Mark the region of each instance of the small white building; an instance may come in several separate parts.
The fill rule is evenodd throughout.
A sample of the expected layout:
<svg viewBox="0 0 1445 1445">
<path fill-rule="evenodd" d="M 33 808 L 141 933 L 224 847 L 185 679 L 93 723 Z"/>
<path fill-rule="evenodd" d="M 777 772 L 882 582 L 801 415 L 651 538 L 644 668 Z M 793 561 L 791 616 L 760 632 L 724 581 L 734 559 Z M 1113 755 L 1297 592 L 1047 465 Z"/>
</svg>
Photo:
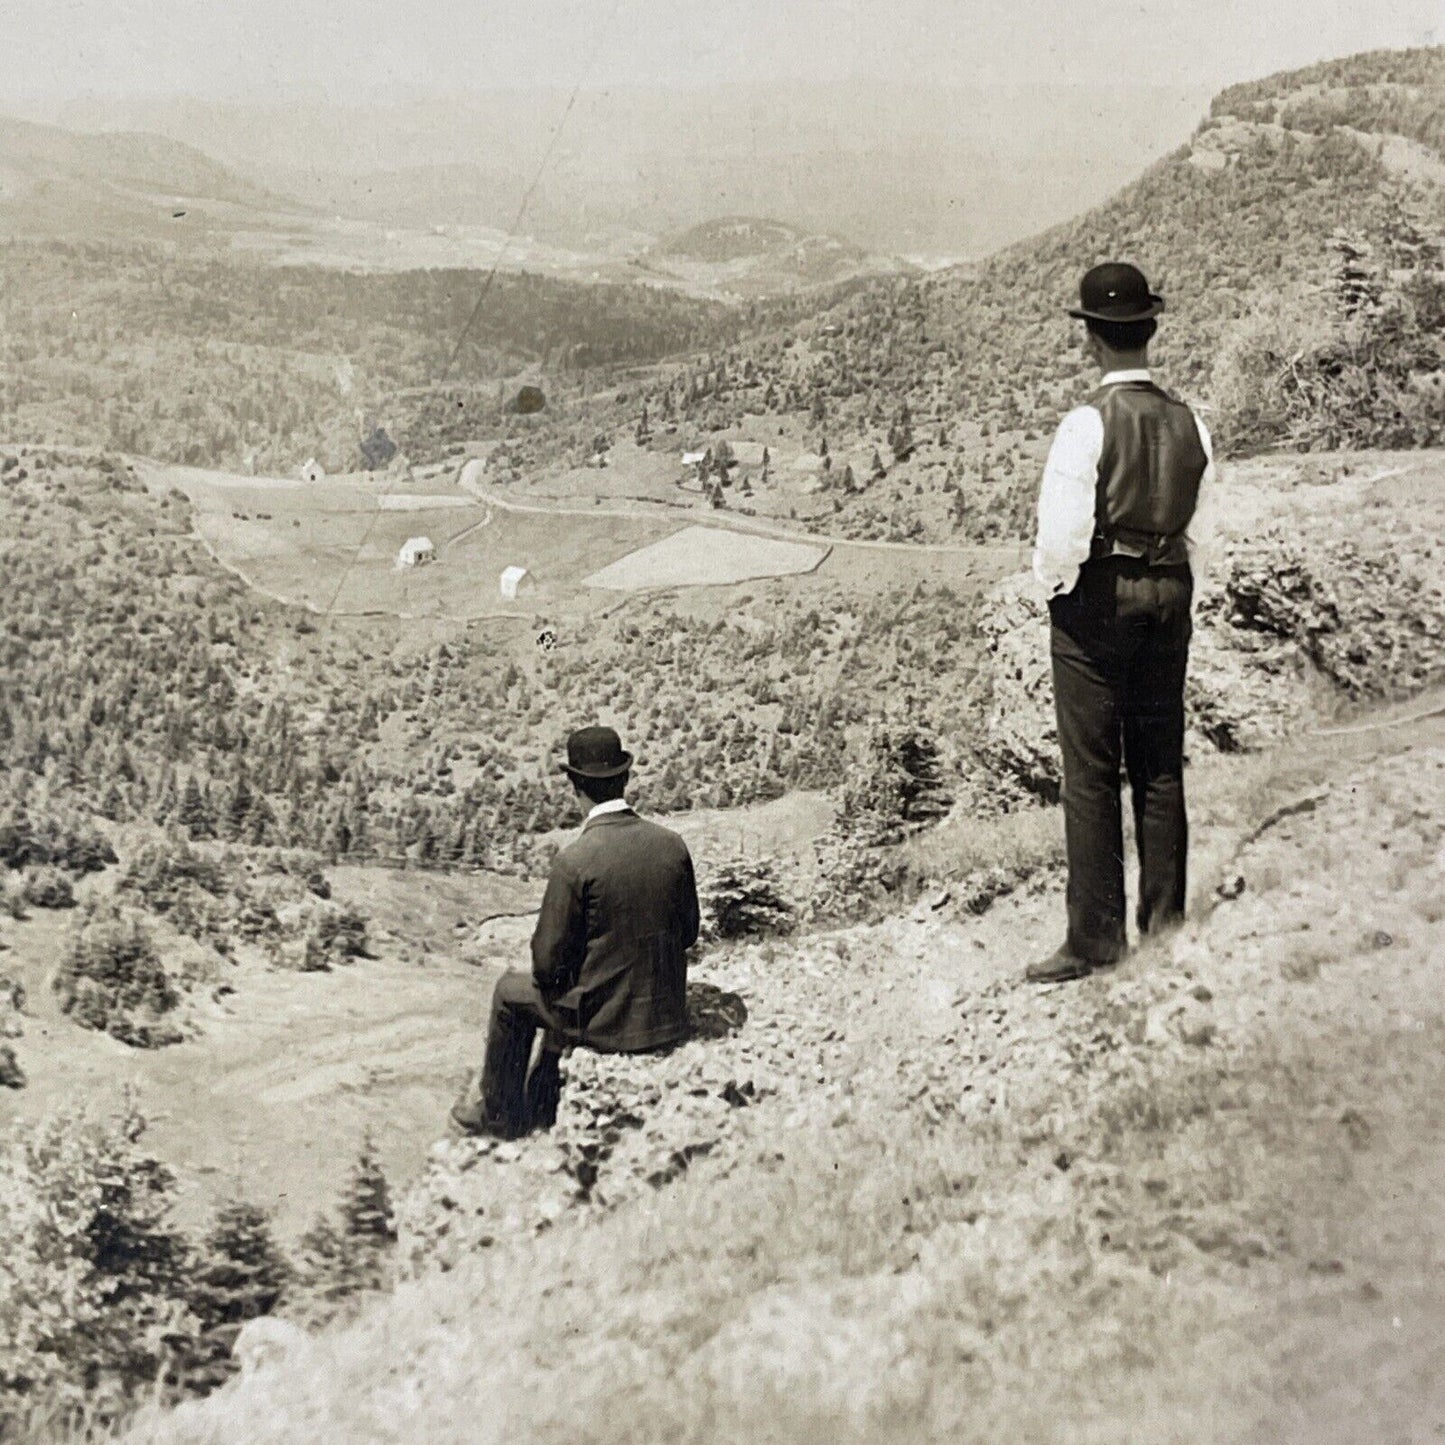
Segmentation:
<svg viewBox="0 0 1445 1445">
<path fill-rule="evenodd" d="M 682 456 L 682 465 L 689 467 L 700 466 L 707 457 L 707 450 L 697 450 L 693 451 L 683 451 Z"/>
<path fill-rule="evenodd" d="M 434 545 L 430 539 L 424 536 L 409 538 L 399 550 L 395 566 L 399 570 L 429 564 L 435 561 L 436 557 Z"/>
<path fill-rule="evenodd" d="M 500 575 L 499 588 L 501 597 L 505 600 L 516 600 L 520 593 L 530 589 L 534 582 L 528 569 L 514 564 L 503 569 Z"/>
<path fill-rule="evenodd" d="M 300 479 L 309 483 L 316 483 L 325 479 L 326 473 L 318 461 L 314 457 L 307 460 L 300 470 Z"/>
</svg>

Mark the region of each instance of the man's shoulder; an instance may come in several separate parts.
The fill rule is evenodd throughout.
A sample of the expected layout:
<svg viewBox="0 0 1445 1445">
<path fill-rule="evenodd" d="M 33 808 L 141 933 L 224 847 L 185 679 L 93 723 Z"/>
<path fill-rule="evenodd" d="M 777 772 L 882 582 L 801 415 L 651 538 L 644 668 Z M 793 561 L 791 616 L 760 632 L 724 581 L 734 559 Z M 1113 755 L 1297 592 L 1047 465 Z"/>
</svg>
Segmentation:
<svg viewBox="0 0 1445 1445">
<path fill-rule="evenodd" d="M 1075 451 L 1091 449 L 1101 443 L 1103 431 L 1103 416 L 1095 396 L 1071 409 L 1061 418 L 1056 429 L 1053 444 L 1055 448 L 1064 447 Z"/>
<path fill-rule="evenodd" d="M 615 854 L 621 849 L 653 852 L 662 855 L 687 855 L 687 844 L 678 833 L 660 824 L 632 812 L 598 819 L 583 828 L 581 833 L 557 854 L 557 863 L 578 866 Z"/>
</svg>

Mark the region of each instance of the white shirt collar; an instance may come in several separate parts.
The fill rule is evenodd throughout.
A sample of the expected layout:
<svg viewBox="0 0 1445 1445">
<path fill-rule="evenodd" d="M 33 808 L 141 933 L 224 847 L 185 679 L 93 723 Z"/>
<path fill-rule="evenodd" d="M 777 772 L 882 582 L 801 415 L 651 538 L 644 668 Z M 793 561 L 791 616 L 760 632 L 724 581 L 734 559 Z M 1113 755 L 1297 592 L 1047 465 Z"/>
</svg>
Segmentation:
<svg viewBox="0 0 1445 1445">
<path fill-rule="evenodd" d="M 618 812 L 631 811 L 630 805 L 623 799 L 619 798 L 598 803 L 591 808 L 585 821 L 589 822 L 598 817 Z"/>
<path fill-rule="evenodd" d="M 1101 380 L 1101 385 L 1136 382 L 1149 382 L 1151 378 L 1150 370 L 1146 368 L 1134 368 L 1115 370 L 1104 374 Z"/>
</svg>

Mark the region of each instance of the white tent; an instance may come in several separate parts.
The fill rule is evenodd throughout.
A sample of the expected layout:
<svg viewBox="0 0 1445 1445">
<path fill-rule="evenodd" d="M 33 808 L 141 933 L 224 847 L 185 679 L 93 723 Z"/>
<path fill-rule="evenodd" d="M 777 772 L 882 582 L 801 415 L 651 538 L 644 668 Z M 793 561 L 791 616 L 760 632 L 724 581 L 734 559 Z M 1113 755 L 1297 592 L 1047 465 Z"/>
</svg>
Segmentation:
<svg viewBox="0 0 1445 1445">
<path fill-rule="evenodd" d="M 528 569 L 514 564 L 505 568 L 500 575 L 499 590 L 502 598 L 508 600 L 516 600 L 520 592 L 533 583 Z"/>
<path fill-rule="evenodd" d="M 300 478 L 304 481 L 314 483 L 325 479 L 326 473 L 318 461 L 314 457 L 309 459 L 300 470 Z"/>
<path fill-rule="evenodd" d="M 412 538 L 405 542 L 399 551 L 396 562 L 397 569 L 403 569 L 427 564 L 435 561 L 435 551 L 432 541 L 424 535 Z"/>
</svg>

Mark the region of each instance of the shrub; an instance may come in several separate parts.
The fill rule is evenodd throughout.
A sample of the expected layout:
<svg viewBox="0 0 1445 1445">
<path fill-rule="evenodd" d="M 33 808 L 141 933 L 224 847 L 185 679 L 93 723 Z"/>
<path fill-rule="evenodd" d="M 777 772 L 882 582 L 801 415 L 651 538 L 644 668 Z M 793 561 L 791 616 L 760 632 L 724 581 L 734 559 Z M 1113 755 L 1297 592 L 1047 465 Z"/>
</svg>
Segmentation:
<svg viewBox="0 0 1445 1445">
<path fill-rule="evenodd" d="M 58 1115 L 29 1131 L 12 1133 L 0 1148 L 0 1437 L 23 1416 L 43 1407 L 63 1418 L 113 1419 L 164 1373 L 175 1340 L 194 1328 L 183 1301 L 189 1254 L 184 1238 L 170 1223 L 172 1177 L 167 1169 L 139 1146 L 146 1123 L 130 1104 L 120 1113 L 96 1123 L 81 1114 Z"/>
<path fill-rule="evenodd" d="M 710 931 L 718 938 L 731 939 L 789 932 L 795 923 L 795 910 L 781 888 L 774 863 L 765 859 L 746 859 L 739 857 L 714 869 L 704 890 L 703 907 Z"/>
<path fill-rule="evenodd" d="M 181 1370 L 186 1388 L 201 1393 L 222 1383 L 236 1368 L 231 1352 L 237 1325 L 272 1312 L 279 1303 L 294 1272 L 275 1242 L 266 1212 L 250 1202 L 233 1200 L 218 1207 L 211 1227 L 197 1251 L 197 1263 L 188 1283 L 187 1301 L 201 1332 Z"/>
<path fill-rule="evenodd" d="M 0 1087 L 16 1089 L 23 1088 L 26 1082 L 26 1076 L 16 1057 L 13 1046 L 7 1043 L 0 1043 Z"/>
<path fill-rule="evenodd" d="M 91 913 L 71 937 L 54 982 L 63 1009 L 84 1026 L 102 1031 L 135 1047 L 154 1047 L 180 1040 L 180 1031 L 158 1023 L 159 1017 L 175 1008 L 180 996 L 163 967 L 150 936 L 134 918 L 121 914 Z"/>
<path fill-rule="evenodd" d="M 32 865 L 54 864 L 80 876 L 99 871 L 117 860 L 108 840 L 87 821 L 75 816 L 62 805 L 48 804 L 43 812 L 36 812 L 35 805 L 14 800 L 0 812 L 0 862 L 13 869 L 22 869 Z"/>
<path fill-rule="evenodd" d="M 0 876 L 0 913 L 13 920 L 20 921 L 27 917 L 25 894 L 23 881 Z"/>
<path fill-rule="evenodd" d="M 380 1289 L 387 1283 L 389 1254 L 397 1239 L 389 1187 L 369 1135 L 364 1141 L 334 1218 L 321 1215 L 300 1242 L 304 1261 L 304 1284 L 318 1300 L 332 1305 L 364 1291 Z"/>
<path fill-rule="evenodd" d="M 75 896 L 73 884 L 68 876 L 52 865 L 44 865 L 27 870 L 23 884 L 23 900 L 36 907 L 48 909 L 67 909 L 75 906 Z"/>
<path fill-rule="evenodd" d="M 940 749 L 936 738 L 926 730 L 908 722 L 882 721 L 872 724 L 864 741 L 862 759 L 848 774 L 843 791 L 840 828 L 846 834 L 868 844 L 890 844 L 946 815 L 953 802 L 944 784 Z"/>
<path fill-rule="evenodd" d="M 1233 451 L 1253 451 L 1286 444 L 1302 449 L 1428 446 L 1445 438 L 1445 394 L 1435 382 L 1445 364 L 1439 336 L 1445 324 L 1445 283 L 1423 268 L 1398 285 L 1384 275 L 1377 277 L 1380 292 L 1335 318 L 1320 315 L 1317 304 L 1298 298 L 1276 299 L 1253 312 L 1226 336 L 1214 367 L 1211 388 L 1218 409 L 1221 440 Z"/>
<path fill-rule="evenodd" d="M 339 908 L 319 915 L 313 923 L 306 940 L 303 969 L 307 971 L 323 971 L 335 963 L 366 956 L 366 939 L 367 921 L 364 915 L 351 908 Z"/>
</svg>

